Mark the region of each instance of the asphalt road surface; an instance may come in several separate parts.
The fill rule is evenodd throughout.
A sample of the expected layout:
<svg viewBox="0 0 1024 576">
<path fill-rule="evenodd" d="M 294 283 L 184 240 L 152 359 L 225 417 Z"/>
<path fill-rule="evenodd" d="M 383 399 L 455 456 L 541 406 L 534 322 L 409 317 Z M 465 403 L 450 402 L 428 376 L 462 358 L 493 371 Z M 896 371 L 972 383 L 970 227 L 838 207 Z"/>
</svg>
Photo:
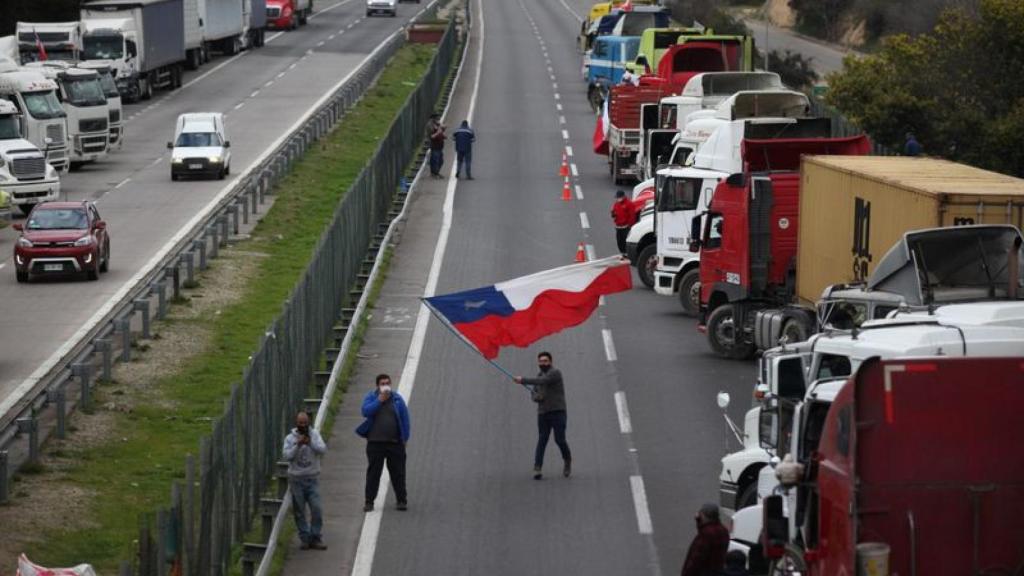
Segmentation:
<svg viewBox="0 0 1024 576">
<path fill-rule="evenodd" d="M 764 51 L 777 50 L 780 54 L 788 51 L 799 54 L 811 59 L 811 66 L 821 77 L 822 82 L 828 73 L 843 69 L 843 59 L 848 55 L 857 53 L 843 50 L 820 41 L 813 40 L 794 34 L 787 30 L 769 24 L 762 20 L 752 19 L 743 20 L 753 35 L 758 49 Z M 769 69 L 772 67 L 769 61 Z"/>
<path fill-rule="evenodd" d="M 17 284 L 13 268 L 13 244 L 18 234 L 10 228 L 0 231 L 0 404 L 91 317 L 93 313 L 143 267 L 196 214 L 279 137 L 288 131 L 317 100 L 354 68 L 390 34 L 427 4 L 399 4 L 399 18 L 366 17 L 362 0 L 320 2 L 307 26 L 286 34 L 268 31 L 268 44 L 230 59 L 222 57 L 185 76 L 183 89 L 158 95 L 152 101 L 127 106 L 124 115 L 127 119 L 124 147 L 104 159 L 63 177 L 62 192 L 68 200 L 93 199 L 104 219 L 108 221 L 112 252 L 111 271 L 96 282 L 64 279 Z M 232 155 L 232 176 L 225 180 L 171 182 L 166 142 L 172 139 L 175 120 L 179 113 L 216 110 L 225 114 Z"/>
<path fill-rule="evenodd" d="M 525 574 L 654 575 L 677 573 L 695 529 L 693 514 L 703 501 L 716 501 L 719 460 L 725 452 L 725 425 L 714 400 L 718 390 L 728 390 L 735 400 L 732 415 L 739 416 L 749 405 L 754 365 L 713 358 L 693 319 L 683 317 L 676 299 L 657 296 L 638 283 L 630 293 L 611 295 L 588 322 L 528 348 L 505 350 L 497 361 L 514 373 L 534 375 L 538 351 L 549 350 L 565 376 L 574 476 L 561 478 L 561 459 L 553 442 L 548 446 L 544 480 L 532 480 L 532 458 L 536 437 L 536 408 L 527 395 L 434 321 L 428 330 L 411 405 L 414 432 L 409 447 L 409 512 L 393 511 L 393 493 L 382 521 L 372 572 L 382 575 L 483 574 L 517 576 Z M 615 188 L 610 184 L 606 160 L 589 150 L 595 120 L 587 104 L 574 40 L 585 2 L 572 0 L 483 0 L 485 25 L 484 61 L 474 124 L 477 135 L 474 157 L 474 182 L 459 182 L 455 198 L 454 217 L 437 293 L 477 287 L 571 262 L 578 242 L 591 244 L 597 257 L 615 254 L 614 234 L 608 213 Z M 571 202 L 562 202 L 558 166 L 566 143 L 572 147 L 579 191 Z"/>
</svg>

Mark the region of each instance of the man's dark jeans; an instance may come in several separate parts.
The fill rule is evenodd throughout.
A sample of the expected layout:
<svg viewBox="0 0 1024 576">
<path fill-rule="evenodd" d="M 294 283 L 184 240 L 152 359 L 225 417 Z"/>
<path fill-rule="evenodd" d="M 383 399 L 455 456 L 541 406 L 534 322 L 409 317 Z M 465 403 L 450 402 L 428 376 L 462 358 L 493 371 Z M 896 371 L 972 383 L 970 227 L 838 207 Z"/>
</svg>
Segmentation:
<svg viewBox="0 0 1024 576">
<path fill-rule="evenodd" d="M 303 543 L 308 544 L 321 540 L 322 522 L 322 507 L 318 487 L 318 477 L 293 478 L 289 479 L 292 497 L 293 513 L 299 537 Z M 306 512 L 308 505 L 310 518 L 307 525 Z"/>
<path fill-rule="evenodd" d="M 430 170 L 432 175 L 439 175 L 443 165 L 443 149 L 431 149 L 429 155 L 429 162 Z"/>
<path fill-rule="evenodd" d="M 545 451 L 551 432 L 554 431 L 555 441 L 560 450 L 563 460 L 567 461 L 571 460 L 571 452 L 565 438 L 565 434 L 567 425 L 567 412 L 563 410 L 542 413 L 538 415 L 538 426 L 539 436 L 535 454 L 535 467 L 540 468 L 543 463 Z"/>
<path fill-rule="evenodd" d="M 384 465 L 386 464 L 395 493 L 398 502 L 407 502 L 407 497 L 405 477 L 406 461 L 406 453 L 404 444 L 395 442 L 372 442 L 367 442 L 366 452 L 368 461 L 365 489 L 365 502 L 372 502 L 376 498 Z"/>
<path fill-rule="evenodd" d="M 457 176 L 463 172 L 463 167 L 465 170 L 465 174 L 467 178 L 472 178 L 471 164 L 472 160 L 472 150 L 464 152 L 457 152 L 457 165 L 456 172 Z"/>
</svg>

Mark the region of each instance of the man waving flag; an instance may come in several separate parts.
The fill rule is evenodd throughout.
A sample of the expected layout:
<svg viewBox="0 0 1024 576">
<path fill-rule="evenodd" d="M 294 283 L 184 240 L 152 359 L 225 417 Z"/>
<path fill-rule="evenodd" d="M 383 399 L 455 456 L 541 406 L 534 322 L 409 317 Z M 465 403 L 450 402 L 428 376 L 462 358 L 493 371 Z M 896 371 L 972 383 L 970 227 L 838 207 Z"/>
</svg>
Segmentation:
<svg viewBox="0 0 1024 576">
<path fill-rule="evenodd" d="M 434 314 L 484 357 L 491 360 L 498 356 L 500 348 L 511 345 L 525 347 L 542 338 L 584 322 L 597 307 L 601 296 L 632 289 L 632 276 L 628 261 L 617 256 L 594 261 L 566 266 L 476 289 L 426 298 L 424 302 Z"/>
</svg>

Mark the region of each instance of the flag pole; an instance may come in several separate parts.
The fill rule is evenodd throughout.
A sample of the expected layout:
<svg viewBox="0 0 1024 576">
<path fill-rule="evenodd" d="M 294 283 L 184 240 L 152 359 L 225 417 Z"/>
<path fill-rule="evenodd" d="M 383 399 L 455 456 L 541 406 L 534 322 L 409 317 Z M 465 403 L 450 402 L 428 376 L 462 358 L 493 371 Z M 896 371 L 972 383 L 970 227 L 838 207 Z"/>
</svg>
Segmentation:
<svg viewBox="0 0 1024 576">
<path fill-rule="evenodd" d="M 434 317 L 437 319 L 464 344 L 483 358 L 495 368 L 511 380 L 515 379 L 514 375 L 491 359 L 483 355 L 477 347 L 470 342 L 460 333 L 456 330 L 444 316 L 440 314 L 427 302 L 426 298 L 421 298 L 423 305 L 427 307 Z"/>
</svg>

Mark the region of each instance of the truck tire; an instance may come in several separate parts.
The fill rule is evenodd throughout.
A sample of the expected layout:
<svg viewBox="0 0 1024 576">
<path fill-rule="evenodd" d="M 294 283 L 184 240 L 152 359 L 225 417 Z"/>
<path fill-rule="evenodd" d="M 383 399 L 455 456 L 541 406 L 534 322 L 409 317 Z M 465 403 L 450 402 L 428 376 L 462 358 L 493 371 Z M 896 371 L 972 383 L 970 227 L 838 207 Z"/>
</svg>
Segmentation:
<svg viewBox="0 0 1024 576">
<path fill-rule="evenodd" d="M 175 66 L 172 70 L 172 89 L 179 89 L 183 84 L 183 68 L 180 66 Z"/>
<path fill-rule="evenodd" d="M 757 482 L 755 477 L 755 480 L 747 485 L 738 495 L 736 503 L 736 511 L 757 504 L 757 499 L 758 495 L 757 490 Z"/>
<path fill-rule="evenodd" d="M 189 70 L 194 70 L 198 69 L 201 65 L 201 49 L 193 49 L 188 51 L 186 66 Z"/>
<path fill-rule="evenodd" d="M 642 283 L 649 288 L 653 289 L 655 280 L 654 277 L 654 272 L 657 262 L 657 247 L 655 243 L 651 243 L 642 250 L 637 258 L 636 266 L 638 275 Z"/>
<path fill-rule="evenodd" d="M 810 334 L 810 329 L 800 317 L 790 317 L 784 324 L 780 334 L 780 340 L 785 338 L 787 343 L 790 344 L 806 341 Z"/>
<path fill-rule="evenodd" d="M 614 185 L 618 185 L 621 183 L 620 170 L 620 162 L 618 154 L 613 153 L 612 158 L 612 166 L 611 170 L 612 180 Z"/>
<path fill-rule="evenodd" d="M 742 327 L 735 326 L 735 306 L 730 304 L 723 304 L 711 312 L 707 321 L 707 333 L 710 346 L 715 353 L 724 358 L 741 360 L 749 358 L 754 352 L 753 344 L 745 340 L 742 333 Z"/>
<path fill-rule="evenodd" d="M 303 26 L 307 24 L 308 16 L 309 15 L 308 10 L 303 10 L 300 14 L 298 20 L 299 26 Z"/>
<path fill-rule="evenodd" d="M 700 302 L 700 277 L 699 268 L 693 268 L 684 273 L 679 283 L 678 292 L 679 300 L 684 312 L 687 316 L 696 317 L 699 312 Z"/>
<path fill-rule="evenodd" d="M 139 80 L 139 91 L 141 100 L 150 100 L 153 95 L 153 74 L 148 74 L 145 78 Z"/>
</svg>

